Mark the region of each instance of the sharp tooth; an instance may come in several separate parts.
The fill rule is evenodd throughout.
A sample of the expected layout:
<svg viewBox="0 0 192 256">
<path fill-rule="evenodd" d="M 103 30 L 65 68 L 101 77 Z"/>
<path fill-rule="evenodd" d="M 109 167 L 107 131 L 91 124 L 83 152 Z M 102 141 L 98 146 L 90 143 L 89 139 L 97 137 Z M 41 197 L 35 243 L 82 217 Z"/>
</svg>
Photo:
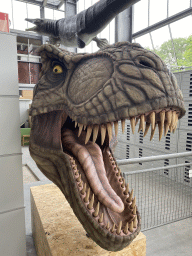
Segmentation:
<svg viewBox="0 0 192 256">
<path fill-rule="evenodd" d="M 159 141 L 160 141 L 162 137 L 164 124 L 165 120 L 165 110 L 164 110 L 160 112 L 160 122 L 158 123 L 159 133 Z"/>
<path fill-rule="evenodd" d="M 106 229 L 109 230 L 110 229 L 109 222 L 108 222 L 106 226 Z"/>
<path fill-rule="evenodd" d="M 102 223 L 103 222 L 103 218 L 104 214 L 102 213 L 98 221 L 100 222 L 98 223 Z"/>
<path fill-rule="evenodd" d="M 75 121 L 75 128 L 76 128 L 78 123 Z"/>
<path fill-rule="evenodd" d="M 73 166 L 72 167 L 73 170 L 77 170 L 77 165 L 75 165 Z"/>
<path fill-rule="evenodd" d="M 83 127 L 83 124 L 78 124 L 79 126 L 79 130 L 78 137 L 80 137 Z"/>
<path fill-rule="evenodd" d="M 155 132 L 156 127 L 155 125 L 154 129 L 151 130 L 151 132 L 150 141 L 151 141 L 153 137 Z"/>
<path fill-rule="evenodd" d="M 126 234 L 128 233 L 128 229 L 129 225 L 128 222 L 127 222 L 125 227 L 123 231 L 125 235 Z"/>
<path fill-rule="evenodd" d="M 145 137 L 148 132 L 150 125 L 150 123 L 146 123 L 145 131 L 143 137 Z"/>
<path fill-rule="evenodd" d="M 81 173 L 78 178 L 75 180 L 78 182 L 82 181 L 81 180 Z"/>
<path fill-rule="evenodd" d="M 83 185 L 83 182 L 82 181 L 77 185 L 80 187 L 84 186 Z"/>
<path fill-rule="evenodd" d="M 116 121 L 114 123 L 115 135 L 117 138 L 118 132 L 118 121 Z"/>
<path fill-rule="evenodd" d="M 135 129 L 135 125 L 136 127 L 135 121 L 135 117 L 131 117 L 130 121 L 131 125 L 132 132 L 134 135 Z"/>
<path fill-rule="evenodd" d="M 123 134 L 125 130 L 125 119 L 123 119 L 122 121 L 121 119 L 122 132 Z"/>
<path fill-rule="evenodd" d="M 136 215 L 133 221 L 133 228 L 136 228 L 137 226 L 137 215 Z"/>
<path fill-rule="evenodd" d="M 94 125 L 93 132 L 93 140 L 94 144 L 97 138 L 99 129 L 99 125 Z"/>
<path fill-rule="evenodd" d="M 134 209 L 136 205 L 136 195 L 135 198 L 133 200 L 132 205 L 133 210 Z"/>
<path fill-rule="evenodd" d="M 164 136 L 166 136 L 168 132 L 169 128 L 169 125 L 166 120 L 164 127 Z"/>
<path fill-rule="evenodd" d="M 90 210 L 93 208 L 94 200 L 94 194 L 93 194 L 90 202 L 87 207 L 88 207 L 89 211 Z"/>
<path fill-rule="evenodd" d="M 172 127 L 172 131 L 174 129 L 176 120 L 176 111 L 173 111 L 172 114 L 172 118 L 170 126 Z"/>
<path fill-rule="evenodd" d="M 118 234 L 120 234 L 122 225 L 122 221 L 120 221 L 119 225 L 116 232 Z"/>
<path fill-rule="evenodd" d="M 161 122 L 158 122 L 159 138 L 159 142 L 161 140 L 163 132 L 163 128 L 164 124 L 163 127 Z"/>
<path fill-rule="evenodd" d="M 106 133 L 106 126 L 105 125 L 101 125 L 101 145 L 103 145 L 105 139 Z"/>
<path fill-rule="evenodd" d="M 111 231 L 113 233 L 115 229 L 115 223 L 114 223 L 112 228 Z"/>
<path fill-rule="evenodd" d="M 128 195 L 129 189 L 129 184 L 126 185 L 126 190 L 124 192 L 125 195 Z"/>
<path fill-rule="evenodd" d="M 165 115 L 168 126 L 170 126 L 172 119 L 172 111 L 170 110 L 166 112 Z"/>
<path fill-rule="evenodd" d="M 78 169 L 75 173 L 76 176 L 79 174 Z"/>
<path fill-rule="evenodd" d="M 81 189 L 81 194 L 84 195 L 86 191 L 86 186 L 87 186 L 85 182 L 82 190 Z"/>
<path fill-rule="evenodd" d="M 85 203 L 88 203 L 90 194 L 90 188 L 88 188 L 85 199 L 84 198 Z"/>
<path fill-rule="evenodd" d="M 152 131 L 155 127 L 155 112 L 153 112 L 149 115 L 152 129 Z"/>
<path fill-rule="evenodd" d="M 136 208 L 137 210 L 136 205 L 133 210 L 133 214 L 136 215 Z"/>
<path fill-rule="evenodd" d="M 123 179 L 123 183 L 121 185 L 122 188 L 125 188 L 125 179 Z"/>
<path fill-rule="evenodd" d="M 165 116 L 165 110 L 164 110 L 160 112 L 160 118 L 161 124 L 162 122 L 164 126 Z"/>
<path fill-rule="evenodd" d="M 136 119 L 135 127 L 136 126 L 139 120 L 138 116 Z"/>
<path fill-rule="evenodd" d="M 112 127 L 111 123 L 107 123 L 107 128 L 109 139 L 109 143 L 111 141 L 112 135 Z"/>
<path fill-rule="evenodd" d="M 118 167 L 118 174 L 117 172 L 116 176 L 120 176 L 121 172 L 121 171 Z"/>
<path fill-rule="evenodd" d="M 144 133 L 145 127 L 145 118 L 144 114 L 140 116 L 140 123 L 138 131 L 138 133 L 141 129 Z"/>
<path fill-rule="evenodd" d="M 128 201 L 131 202 L 132 201 L 133 193 L 133 188 L 129 196 Z"/>
<path fill-rule="evenodd" d="M 129 226 L 129 231 L 132 232 L 133 232 L 133 221 L 132 221 Z"/>
<path fill-rule="evenodd" d="M 89 140 L 91 136 L 92 132 L 92 127 L 90 124 L 87 129 L 86 140 L 85 138 L 85 143 L 86 145 Z"/>
<path fill-rule="evenodd" d="M 93 214 L 94 217 L 97 217 L 99 213 L 100 205 L 100 203 L 99 200 L 95 209 L 95 212 Z"/>
</svg>

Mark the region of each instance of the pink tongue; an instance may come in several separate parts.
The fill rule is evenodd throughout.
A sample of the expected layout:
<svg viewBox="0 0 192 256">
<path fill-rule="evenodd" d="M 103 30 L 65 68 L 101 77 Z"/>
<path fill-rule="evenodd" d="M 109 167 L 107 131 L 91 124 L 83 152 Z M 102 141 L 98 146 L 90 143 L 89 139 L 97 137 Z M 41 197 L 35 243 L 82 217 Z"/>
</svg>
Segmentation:
<svg viewBox="0 0 192 256">
<path fill-rule="evenodd" d="M 71 130 L 67 129 L 62 133 L 62 142 L 64 150 L 66 149 L 73 153 L 73 154 L 78 160 L 82 167 L 92 189 L 94 193 L 97 197 L 100 202 L 113 211 L 120 213 L 124 210 L 124 205 L 122 201 L 112 188 L 109 183 L 107 178 L 105 169 L 103 159 L 102 153 L 100 147 L 95 143 L 89 141 L 85 146 L 84 142 L 85 136 L 81 136 L 79 139 Z"/>
</svg>

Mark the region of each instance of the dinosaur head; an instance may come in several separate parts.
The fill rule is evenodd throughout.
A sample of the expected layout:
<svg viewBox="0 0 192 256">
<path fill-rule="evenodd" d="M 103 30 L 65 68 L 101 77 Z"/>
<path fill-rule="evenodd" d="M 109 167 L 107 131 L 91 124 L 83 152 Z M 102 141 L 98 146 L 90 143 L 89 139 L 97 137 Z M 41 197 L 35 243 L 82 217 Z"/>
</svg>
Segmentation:
<svg viewBox="0 0 192 256">
<path fill-rule="evenodd" d="M 44 45 L 39 48 L 42 60 L 42 69 L 39 81 L 34 90 L 34 97 L 30 112 L 32 116 L 32 126 L 30 142 L 30 153 L 42 172 L 59 187 L 70 204 L 74 212 L 91 238 L 103 248 L 112 251 L 117 251 L 122 249 L 130 243 L 140 231 L 140 217 L 133 194 L 124 180 L 109 145 L 114 127 L 116 135 L 118 130 L 118 120 L 122 123 L 123 130 L 125 119 L 129 119 L 134 133 L 136 121 L 140 119 L 139 129 L 146 134 L 151 124 L 151 139 L 154 133 L 156 125 L 158 125 L 161 139 L 163 128 L 165 132 L 176 129 L 177 120 L 185 114 L 182 94 L 177 85 L 176 80 L 159 57 L 150 51 L 143 49 L 140 45 L 123 42 L 109 46 L 92 54 L 76 54 L 61 50 L 52 45 Z"/>
</svg>

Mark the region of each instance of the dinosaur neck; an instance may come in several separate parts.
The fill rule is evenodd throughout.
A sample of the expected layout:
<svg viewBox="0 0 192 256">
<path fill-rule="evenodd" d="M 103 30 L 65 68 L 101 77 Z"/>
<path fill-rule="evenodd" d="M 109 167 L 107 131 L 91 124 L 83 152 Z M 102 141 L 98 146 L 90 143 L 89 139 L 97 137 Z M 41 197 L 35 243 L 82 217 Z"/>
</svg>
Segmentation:
<svg viewBox="0 0 192 256">
<path fill-rule="evenodd" d="M 46 24 L 45 22 L 45 28 L 44 28 L 46 32 L 47 33 L 51 34 L 55 37 L 58 37 L 59 36 L 57 22 L 56 20 L 48 20 Z"/>
</svg>

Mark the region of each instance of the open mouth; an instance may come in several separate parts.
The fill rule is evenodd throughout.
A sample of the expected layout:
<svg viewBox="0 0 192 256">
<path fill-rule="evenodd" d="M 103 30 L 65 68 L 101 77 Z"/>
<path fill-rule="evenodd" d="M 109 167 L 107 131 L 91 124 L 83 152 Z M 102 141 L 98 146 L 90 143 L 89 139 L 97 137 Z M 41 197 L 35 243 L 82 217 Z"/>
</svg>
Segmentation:
<svg viewBox="0 0 192 256">
<path fill-rule="evenodd" d="M 45 170 L 45 158 L 48 159 L 48 171 L 53 167 L 49 164 L 56 166 L 54 177 L 59 173 L 59 178 L 55 179 L 52 174 L 51 179 L 62 181 L 64 176 L 66 182 L 56 183 L 65 195 L 78 218 L 91 238 L 104 248 L 111 248 L 110 250 L 116 251 L 125 247 L 133 240 L 140 231 L 141 226 L 140 217 L 136 204 L 136 198 L 134 195 L 134 191 L 129 189 L 129 184 L 126 184 L 120 169 L 117 165 L 114 155 L 109 146 L 112 137 L 117 136 L 118 130 L 118 121 L 121 125 L 124 132 L 125 128 L 125 119 L 104 124 L 83 125 L 74 121 L 62 110 L 58 110 L 34 116 L 30 150 L 31 154 L 37 163 L 39 168 L 50 178 L 49 174 Z M 161 139 L 164 130 L 164 136 L 169 131 L 174 132 L 177 126 L 177 121 L 181 114 L 180 109 L 175 107 L 157 110 L 133 117 L 129 118 L 133 134 L 138 126 L 138 132 L 142 130 L 145 136 L 150 128 L 151 132 L 150 140 L 152 139 L 157 125 L 159 132 L 159 139 Z M 38 165 L 39 158 L 33 148 L 34 144 L 38 145 L 43 148 L 44 156 Z M 58 164 L 59 159 L 65 159 L 62 163 Z M 57 161 L 55 152 L 59 152 Z M 49 150 L 45 150 L 46 148 L 52 150 L 49 157 Z"/>
<path fill-rule="evenodd" d="M 123 236 L 128 236 L 136 231 L 140 223 L 139 217 L 137 214 L 136 199 L 133 194 L 133 190 L 129 191 L 129 185 L 125 183 L 124 179 L 113 155 L 109 147 L 109 143 L 113 135 L 113 127 L 116 137 L 118 132 L 118 121 L 100 125 L 85 125 L 76 123 L 68 116 L 61 130 L 62 144 L 64 153 L 68 155 L 74 180 L 84 207 L 98 225 L 112 234 Z M 173 132 L 176 128 L 178 119 L 179 111 L 170 109 L 155 111 L 131 118 L 130 121 L 133 133 L 134 133 L 137 122 L 140 121 L 138 131 L 142 130 L 145 136 L 146 135 L 151 125 L 151 140 L 154 134 L 156 125 L 158 125 L 159 131 L 159 139 L 161 139 L 164 130 L 166 136 L 168 129 Z M 125 120 L 121 120 L 122 130 L 123 132 L 125 129 Z"/>
</svg>

